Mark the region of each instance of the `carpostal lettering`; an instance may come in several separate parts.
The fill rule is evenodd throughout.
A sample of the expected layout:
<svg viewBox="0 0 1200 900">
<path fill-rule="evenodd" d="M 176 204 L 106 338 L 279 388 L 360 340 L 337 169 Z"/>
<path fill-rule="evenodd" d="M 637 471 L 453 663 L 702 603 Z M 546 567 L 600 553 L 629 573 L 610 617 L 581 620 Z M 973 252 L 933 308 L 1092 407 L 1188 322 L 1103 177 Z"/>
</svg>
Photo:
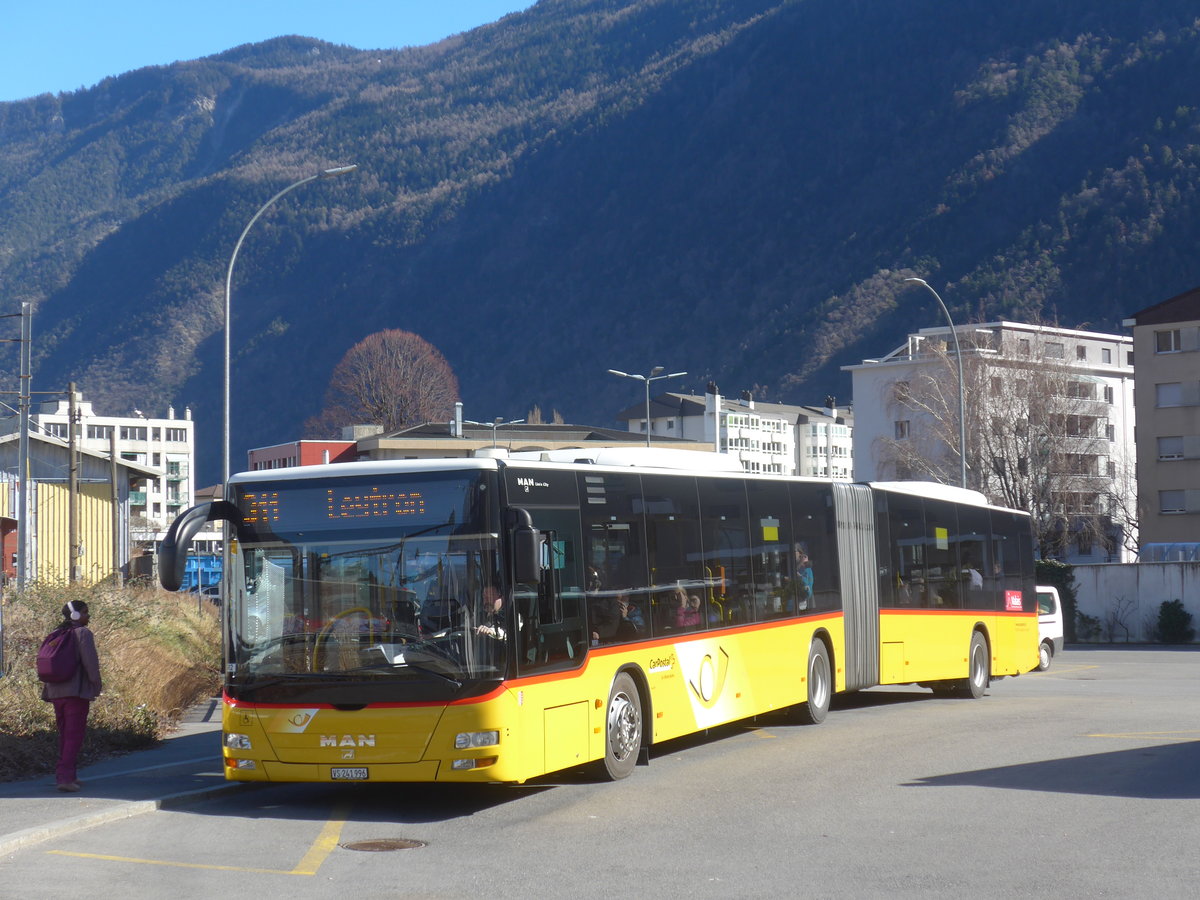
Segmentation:
<svg viewBox="0 0 1200 900">
<path fill-rule="evenodd" d="M 348 734 L 340 736 L 321 734 L 319 743 L 319 747 L 375 747 L 376 739 L 374 734 L 365 735 L 361 734 L 356 736 Z"/>
<path fill-rule="evenodd" d="M 673 654 L 668 657 L 662 658 L 652 658 L 649 662 L 649 669 L 650 673 L 669 671 L 673 669 L 677 658 Z"/>
</svg>

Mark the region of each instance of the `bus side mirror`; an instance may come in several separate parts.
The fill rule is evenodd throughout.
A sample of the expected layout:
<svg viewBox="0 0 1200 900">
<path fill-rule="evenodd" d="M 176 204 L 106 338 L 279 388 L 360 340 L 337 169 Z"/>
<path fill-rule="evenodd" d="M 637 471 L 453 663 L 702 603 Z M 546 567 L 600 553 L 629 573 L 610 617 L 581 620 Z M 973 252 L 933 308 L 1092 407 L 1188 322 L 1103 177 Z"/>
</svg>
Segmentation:
<svg viewBox="0 0 1200 900">
<path fill-rule="evenodd" d="M 513 542 L 514 552 L 514 575 L 517 583 L 536 584 L 541 580 L 543 539 L 541 534 L 531 526 L 523 525 L 515 529 Z"/>
<path fill-rule="evenodd" d="M 171 525 L 160 547 L 158 554 L 159 579 L 162 586 L 169 591 L 178 591 L 184 579 L 188 550 L 193 537 L 210 521 L 223 520 L 240 523 L 240 514 L 233 504 L 223 500 L 199 504 L 180 514 Z"/>
</svg>

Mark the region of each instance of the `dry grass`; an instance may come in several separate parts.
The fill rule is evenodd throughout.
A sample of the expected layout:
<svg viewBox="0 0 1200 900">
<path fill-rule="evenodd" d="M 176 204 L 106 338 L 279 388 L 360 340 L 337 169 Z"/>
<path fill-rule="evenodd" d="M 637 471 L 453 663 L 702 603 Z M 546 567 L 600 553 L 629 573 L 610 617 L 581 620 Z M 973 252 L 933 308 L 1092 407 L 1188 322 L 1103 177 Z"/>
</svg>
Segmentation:
<svg viewBox="0 0 1200 900">
<path fill-rule="evenodd" d="M 42 701 L 33 661 L 42 638 L 61 621 L 61 606 L 71 598 L 88 602 L 101 665 L 105 693 L 93 703 L 81 763 L 153 744 L 186 707 L 219 689 L 220 638 L 216 609 L 206 600 L 198 606 L 196 594 L 174 594 L 147 587 L 116 588 L 91 586 L 39 585 L 18 596 L 10 593 L 4 600 L 5 673 L 0 683 L 0 781 L 20 779 L 52 771 L 56 761 L 57 741 L 51 704 Z"/>
</svg>

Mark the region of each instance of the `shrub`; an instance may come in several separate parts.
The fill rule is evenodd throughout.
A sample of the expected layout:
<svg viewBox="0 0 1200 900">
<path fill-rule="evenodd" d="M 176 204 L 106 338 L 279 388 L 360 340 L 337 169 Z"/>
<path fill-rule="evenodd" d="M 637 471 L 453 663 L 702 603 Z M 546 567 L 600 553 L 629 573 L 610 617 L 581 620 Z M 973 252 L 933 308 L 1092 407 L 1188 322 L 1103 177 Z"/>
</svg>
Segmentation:
<svg viewBox="0 0 1200 900">
<path fill-rule="evenodd" d="M 1181 600 L 1177 599 L 1170 601 L 1165 601 L 1160 605 L 1158 617 L 1154 632 L 1154 639 L 1160 642 L 1173 644 L 1180 643 L 1188 643 L 1193 640 L 1195 632 L 1191 625 L 1193 616 L 1185 609 Z"/>
<path fill-rule="evenodd" d="M 1073 640 L 1081 642 L 1090 642 L 1098 640 L 1101 634 L 1101 623 L 1099 618 L 1076 611 L 1074 620 L 1067 618 L 1063 622 L 1073 624 Z"/>
<path fill-rule="evenodd" d="M 195 594 L 173 594 L 145 586 L 120 589 L 109 586 L 39 584 L 18 595 L 7 595 L 4 608 L 5 672 L 0 684 L 0 781 L 27 777 L 52 770 L 57 758 L 57 740 L 52 706 L 42 700 L 33 660 L 43 637 L 61 621 L 61 608 L 69 599 L 88 602 L 104 681 L 104 694 L 93 703 L 81 763 L 152 744 L 190 704 L 218 690 L 220 649 L 216 609 L 205 600 L 198 608 Z"/>
</svg>

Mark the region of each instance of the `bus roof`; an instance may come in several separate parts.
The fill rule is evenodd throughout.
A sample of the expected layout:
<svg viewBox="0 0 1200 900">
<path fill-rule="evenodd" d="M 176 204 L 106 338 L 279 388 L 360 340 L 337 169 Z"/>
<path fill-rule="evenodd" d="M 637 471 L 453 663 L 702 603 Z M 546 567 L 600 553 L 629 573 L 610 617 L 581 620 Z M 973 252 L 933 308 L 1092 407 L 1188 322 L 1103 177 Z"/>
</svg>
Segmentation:
<svg viewBox="0 0 1200 900">
<path fill-rule="evenodd" d="M 351 477 L 359 475 L 377 475 L 400 472 L 435 472 L 453 470 L 496 470 L 499 466 L 494 458 L 458 458 L 433 458 L 409 460 L 374 460 L 246 471 L 231 476 L 230 483 L 240 483 L 281 480 L 296 480 L 335 477 Z"/>
<path fill-rule="evenodd" d="M 700 451 L 656 448 L 614 448 L 610 447 L 521 452 L 473 457 L 431 458 L 403 460 L 375 460 L 247 471 L 232 476 L 230 482 L 234 484 L 267 481 L 278 481 L 459 470 L 496 471 L 506 462 L 520 465 L 578 467 L 654 469 L 696 474 L 738 475 L 759 479 L 778 479 L 782 481 L 827 482 L 825 478 L 807 478 L 745 473 L 736 459 L 726 454 Z M 918 481 L 868 482 L 871 489 L 943 500 L 975 506 L 997 508 L 981 492 L 935 482 Z"/>
</svg>

